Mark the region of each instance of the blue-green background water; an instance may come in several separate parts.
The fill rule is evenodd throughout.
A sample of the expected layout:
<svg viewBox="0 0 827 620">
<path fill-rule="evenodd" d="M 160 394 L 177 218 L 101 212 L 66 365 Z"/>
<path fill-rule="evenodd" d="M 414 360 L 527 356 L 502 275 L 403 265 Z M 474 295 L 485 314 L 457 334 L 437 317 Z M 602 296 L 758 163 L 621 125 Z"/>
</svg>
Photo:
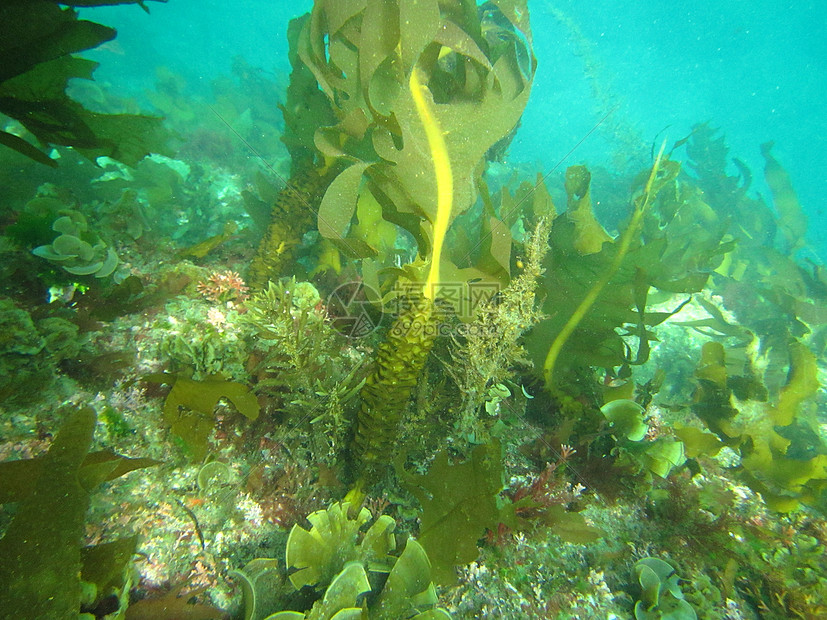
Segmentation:
<svg viewBox="0 0 827 620">
<path fill-rule="evenodd" d="M 532 96 L 510 154 L 510 163 L 528 162 L 549 171 L 604 117 L 603 123 L 561 164 L 604 165 L 613 170 L 638 169 L 649 163 L 652 143 L 668 137 L 672 142 L 687 135 L 695 123 L 708 121 L 725 135 L 732 155 L 747 163 L 754 173 L 754 188 L 769 198 L 761 173 L 763 164 L 758 145 L 769 140 L 775 141 L 774 155 L 790 173 L 801 202 L 810 217 L 809 239 L 811 250 L 827 259 L 827 3 L 747 0 L 679 2 L 660 0 L 619 3 L 570 0 L 529 1 L 539 66 Z M 104 7 L 83 11 L 83 15 L 119 29 L 117 41 L 86 55 L 101 62 L 96 79 L 118 92 L 140 97 L 155 84 L 155 67 L 163 65 L 184 76 L 193 97 L 207 94 L 213 78 L 230 73 L 232 60 L 239 56 L 285 83 L 289 68 L 285 33 L 288 20 L 312 8 L 312 0 L 236 0 L 171 0 L 166 4 L 149 3 L 150 16 L 136 6 Z"/>
</svg>

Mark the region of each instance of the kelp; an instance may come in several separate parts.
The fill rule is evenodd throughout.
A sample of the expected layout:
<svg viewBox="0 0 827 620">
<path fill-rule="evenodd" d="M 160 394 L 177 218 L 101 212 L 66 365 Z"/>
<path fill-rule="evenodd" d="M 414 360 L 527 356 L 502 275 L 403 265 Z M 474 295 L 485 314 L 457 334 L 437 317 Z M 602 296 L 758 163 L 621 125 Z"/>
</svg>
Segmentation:
<svg viewBox="0 0 827 620">
<path fill-rule="evenodd" d="M 765 160 L 765 166 L 764 175 L 773 197 L 773 203 L 778 213 L 778 227 L 783 239 L 783 245 L 787 254 L 791 255 L 805 244 L 804 236 L 807 229 L 807 217 L 799 202 L 788 173 L 774 157 L 771 152 L 774 142 L 768 142 L 761 145 L 761 153 Z"/>
<path fill-rule="evenodd" d="M 542 309 L 548 317 L 533 329 L 527 339 L 527 347 L 537 368 L 543 368 L 547 384 L 552 383 L 554 374 L 587 366 L 612 367 L 643 363 L 649 358 L 650 342 L 657 338 L 651 329 L 679 311 L 683 304 L 676 302 L 674 310 L 666 312 L 647 312 L 649 292 L 652 287 L 668 293 L 692 293 L 701 290 L 709 278 L 709 274 L 731 247 L 724 239 L 725 227 L 714 227 L 699 234 L 685 226 L 701 208 L 679 180 L 679 163 L 664 159 L 652 169 L 648 181 L 636 198 L 632 219 L 622 236 L 610 243 L 605 240 L 598 224 L 581 213 L 574 219 L 563 214 L 554 220 L 541 288 L 547 294 Z M 589 178 L 583 170 L 578 169 L 568 174 L 569 204 L 583 210 L 590 192 L 585 185 Z M 628 342 L 630 337 L 638 340 L 635 349 Z M 558 359 L 562 368 L 554 370 Z"/>
<path fill-rule="evenodd" d="M 314 134 L 318 128 L 334 124 L 336 120 L 331 103 L 323 91 L 319 88 L 314 74 L 299 56 L 299 37 L 311 19 L 310 13 L 289 21 L 287 35 L 289 45 L 288 54 L 291 70 L 284 104 L 279 105 L 284 121 L 284 129 L 281 138 L 289 153 L 291 162 L 291 177 L 296 171 L 322 165 L 323 160 L 314 145 Z"/>
<path fill-rule="evenodd" d="M 726 172 L 729 166 L 729 152 L 724 136 L 718 135 L 718 130 L 707 123 L 694 125 L 690 135 L 678 142 L 675 146 L 685 145 L 688 160 L 685 167 L 691 174 L 692 183 L 701 190 L 704 203 L 711 206 L 706 221 L 728 220 L 729 232 L 740 247 L 771 247 L 778 229 L 776 219 L 770 208 L 761 198 L 750 195 L 751 172 L 736 159 L 731 160 L 736 164 L 740 174 L 733 177 Z"/>
<path fill-rule="evenodd" d="M 71 146 L 91 160 L 104 155 L 133 166 L 149 152 L 165 152 L 168 135 L 159 118 L 130 114 L 110 115 L 91 112 L 64 94 L 71 78 L 91 79 L 97 63 L 73 56 L 77 52 L 93 48 L 116 37 L 115 30 L 97 23 L 79 19 L 72 8 L 61 8 L 57 5 L 88 6 L 135 3 L 129 0 L 102 2 L 95 0 L 78 0 L 58 3 L 44 0 L 40 2 L 4 2 L 0 10 L 0 112 L 17 120 L 43 145 Z M 10 132 L 0 131 L 0 143 L 36 161 L 54 167 L 58 162 L 28 141 Z"/>
<path fill-rule="evenodd" d="M 89 453 L 96 420 L 95 412 L 89 406 L 67 411 L 67 417 L 45 456 L 26 461 L 16 461 L 0 464 L 0 502 L 18 502 L 17 510 L 0 543 L 0 581 L 5 585 L 0 591 L 0 610 L 13 617 L 71 618 L 79 616 L 82 600 L 82 582 L 94 584 L 93 600 L 82 601 L 91 607 L 95 601 L 117 590 L 123 610 L 128 603 L 127 569 L 138 541 L 134 536 L 81 550 L 85 516 L 92 491 L 100 484 L 136 469 L 157 464 L 149 459 L 126 459 L 110 452 Z"/>
<path fill-rule="evenodd" d="M 827 445 L 819 441 L 813 446 L 815 434 L 808 431 L 809 423 L 806 407 L 818 390 L 817 367 L 814 355 L 800 342 L 789 343 L 791 358 L 788 379 L 777 397 L 767 404 L 754 403 L 748 400 L 733 402 L 732 379 L 727 370 L 725 349 L 719 342 L 709 342 L 704 345 L 696 375 L 698 382 L 693 410 L 709 429 L 719 437 L 721 444 L 695 432 L 678 431 L 690 441 L 692 454 L 715 454 L 722 444 L 731 447 L 741 455 L 741 475 L 750 488 L 759 493 L 770 508 L 782 512 L 794 510 L 801 503 L 823 507 L 825 482 L 827 478 Z"/>
<path fill-rule="evenodd" d="M 427 1 L 415 3 L 349 0 L 342 2 L 316 1 L 309 17 L 291 28 L 291 58 L 297 58 L 312 74 L 329 107 L 314 99 L 313 106 L 323 114 L 332 109 L 335 122 L 318 128 L 312 136 L 320 159 L 333 176 L 319 206 L 318 229 L 327 244 L 351 259 L 389 258 L 390 230 L 375 235 L 377 228 L 365 225 L 365 219 L 379 223 L 381 219 L 407 230 L 415 239 L 421 263 L 400 271 L 422 291 L 412 295 L 390 333 L 399 335 L 380 349 L 376 367 L 365 383 L 353 449 L 358 478 L 373 478 L 379 465 L 387 463 L 397 425 L 434 339 L 433 302 L 443 281 L 463 285 L 470 277 L 491 276 L 479 268 L 472 274 L 443 265 L 442 249 L 450 223 L 473 204 L 487 152 L 514 130 L 526 104 L 535 68 L 527 8 L 522 1 L 498 1 L 483 9 L 472 3 Z M 487 245 L 482 255 L 498 257 L 485 268 L 494 269 L 498 278 L 509 265 L 510 231 L 495 217 L 487 217 L 481 230 Z M 310 76 L 293 64 L 297 90 L 305 88 Z M 306 136 L 309 128 L 297 125 L 293 117 L 293 134 Z M 340 263 L 326 255 L 326 264 L 336 266 Z"/>
<path fill-rule="evenodd" d="M 404 300 L 404 306 L 391 327 L 385 339 L 377 348 L 374 369 L 368 376 L 360 392 L 361 403 L 351 447 L 358 475 L 357 487 L 366 482 L 373 482 L 381 476 L 393 454 L 397 439 L 398 427 L 409 401 L 411 392 L 416 385 L 434 341 L 437 328 L 437 323 L 432 300 L 423 298 Z"/>
<path fill-rule="evenodd" d="M 700 301 L 712 318 L 689 324 L 694 328 L 703 328 L 707 334 L 736 338 L 744 344 L 751 339 L 763 361 L 754 373 L 771 398 L 776 398 L 787 381 L 787 371 L 793 359 L 790 343 L 810 341 L 814 351 L 823 351 L 819 334 L 827 323 L 827 315 L 823 310 L 827 293 L 819 278 L 820 268 L 799 263 L 793 254 L 805 243 L 806 219 L 797 200 L 787 172 L 771 152 L 772 143 L 760 146 L 765 160 L 765 176 L 770 186 L 777 217 L 761 199 L 747 196 L 749 172 L 742 164 L 739 168 L 743 182 L 725 173 L 727 151 L 723 137 L 715 137 L 715 131 L 705 124 L 696 127 L 686 141 L 686 149 L 691 158 L 688 167 L 694 170 L 711 213 L 722 214 L 716 218 L 710 215 L 708 221 L 715 227 L 726 221 L 732 244 L 724 260 L 711 275 L 709 288 L 722 299 L 725 308 L 734 314 L 736 321 L 727 320 L 711 303 Z"/>
<path fill-rule="evenodd" d="M 320 128 L 315 135 L 316 146 L 323 155 L 343 166 L 323 199 L 319 212 L 319 231 L 348 256 L 364 257 L 376 254 L 358 228 L 349 227 L 359 196 L 368 192 L 381 206 L 383 218 L 409 231 L 417 241 L 420 255 L 428 256 L 434 241 L 432 228 L 437 220 L 437 177 L 424 172 L 433 168 L 431 148 L 415 102 L 420 90 L 407 87 L 414 69 L 422 74 L 422 91 L 444 138 L 453 178 L 449 221 L 470 207 L 476 196 L 476 180 L 487 151 L 514 129 L 526 103 L 534 70 L 528 15 L 524 2 L 496 2 L 509 27 L 498 24 L 482 30 L 477 8 L 467 3 L 426 1 L 414 4 L 390 2 L 318 2 L 298 37 L 299 56 L 311 70 L 333 106 L 338 123 Z"/>
<path fill-rule="evenodd" d="M 248 272 L 248 282 L 253 291 L 266 289 L 268 282 L 276 282 L 291 269 L 295 269 L 296 249 L 301 243 L 302 236 L 313 227 L 313 220 L 323 194 L 329 183 L 329 178 L 312 168 L 307 167 L 296 169 L 287 183 L 276 195 L 269 205 L 270 213 L 268 226 L 258 246 Z M 255 198 L 248 194 L 247 201 L 251 202 Z"/>
<path fill-rule="evenodd" d="M 210 586 L 204 586 L 184 592 L 188 584 L 182 583 L 172 588 L 166 593 L 160 597 L 142 599 L 130 606 L 124 620 L 224 620 L 229 616 L 222 610 L 210 605 L 191 602 L 193 598 L 207 591 Z"/>
<path fill-rule="evenodd" d="M 581 255 L 595 254 L 601 251 L 604 243 L 610 242 L 611 238 L 595 217 L 592 210 L 591 191 L 591 175 L 585 166 L 571 166 L 566 170 L 565 181 L 565 187 L 567 198 L 567 208 L 565 217 L 574 224 L 575 234 L 574 249 Z"/>
</svg>

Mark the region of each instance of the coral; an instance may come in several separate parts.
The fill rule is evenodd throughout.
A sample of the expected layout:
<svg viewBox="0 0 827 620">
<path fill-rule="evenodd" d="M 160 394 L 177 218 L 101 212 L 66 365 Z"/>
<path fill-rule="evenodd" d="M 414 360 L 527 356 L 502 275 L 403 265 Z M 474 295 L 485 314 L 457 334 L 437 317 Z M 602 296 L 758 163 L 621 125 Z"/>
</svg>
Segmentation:
<svg viewBox="0 0 827 620">
<path fill-rule="evenodd" d="M 248 297 L 247 292 L 249 289 L 245 284 L 242 278 L 236 272 L 229 270 L 223 271 L 214 271 L 210 273 L 206 281 L 198 282 L 197 289 L 204 297 L 213 302 L 229 303 L 242 302 Z"/>
</svg>

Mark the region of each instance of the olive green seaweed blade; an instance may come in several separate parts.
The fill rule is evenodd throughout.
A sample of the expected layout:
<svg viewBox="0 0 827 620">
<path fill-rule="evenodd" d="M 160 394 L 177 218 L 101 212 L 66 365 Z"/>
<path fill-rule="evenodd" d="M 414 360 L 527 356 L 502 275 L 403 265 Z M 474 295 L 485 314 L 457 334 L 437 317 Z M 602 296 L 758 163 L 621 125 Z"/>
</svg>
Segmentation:
<svg viewBox="0 0 827 620">
<path fill-rule="evenodd" d="M 80 607 L 81 595 L 79 575 L 81 571 L 80 539 L 83 533 L 84 516 L 89 505 L 89 491 L 81 482 L 80 469 L 91 443 L 96 418 L 92 408 L 82 408 L 72 413 L 62 427 L 44 459 L 43 470 L 46 474 L 39 477 L 32 493 L 19 504 L 18 511 L 0 543 L 0 584 L 0 609 L 5 618 L 45 618 L 56 619 L 77 617 Z"/>
</svg>

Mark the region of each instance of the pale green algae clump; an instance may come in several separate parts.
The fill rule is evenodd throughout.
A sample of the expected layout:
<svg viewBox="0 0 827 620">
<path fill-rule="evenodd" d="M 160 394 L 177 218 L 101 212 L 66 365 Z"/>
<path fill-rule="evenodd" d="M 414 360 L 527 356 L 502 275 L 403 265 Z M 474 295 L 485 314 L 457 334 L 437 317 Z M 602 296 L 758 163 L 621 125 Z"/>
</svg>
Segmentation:
<svg viewBox="0 0 827 620">
<path fill-rule="evenodd" d="M 18 307 L 10 299 L 0 299 L 0 396 L 20 396 L 26 394 L 25 386 L 33 381 L 39 382 L 38 389 L 42 389 L 43 384 L 51 380 L 57 363 L 65 359 L 77 356 L 82 346 L 82 341 L 78 338 L 79 330 L 76 325 L 60 317 L 49 317 L 35 321 L 28 312 Z"/>
</svg>

